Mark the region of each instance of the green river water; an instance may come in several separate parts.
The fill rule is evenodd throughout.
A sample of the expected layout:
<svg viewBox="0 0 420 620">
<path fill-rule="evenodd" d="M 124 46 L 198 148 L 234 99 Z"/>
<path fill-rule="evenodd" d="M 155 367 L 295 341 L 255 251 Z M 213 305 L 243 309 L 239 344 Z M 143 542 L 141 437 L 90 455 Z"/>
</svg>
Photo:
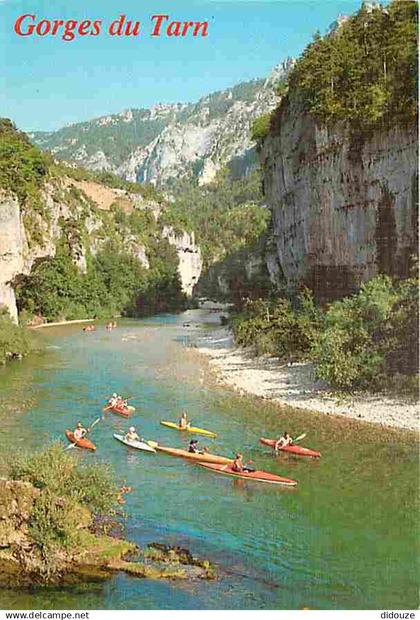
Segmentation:
<svg viewBox="0 0 420 620">
<path fill-rule="evenodd" d="M 185 408 L 195 424 L 218 432 L 218 439 L 203 441 L 216 453 L 228 455 L 239 449 L 259 467 L 299 481 L 297 490 L 225 478 L 185 461 L 165 455 L 132 451 L 113 439 L 112 434 L 127 428 L 127 421 L 110 414 L 96 427 L 91 436 L 98 448 L 95 454 L 77 450 L 78 459 L 90 461 L 103 460 L 112 464 L 120 480 L 134 487 L 124 507 L 127 514 L 126 537 L 141 545 L 153 541 L 182 545 L 219 565 L 219 580 L 187 583 L 143 580 L 117 575 L 105 583 L 29 591 L 1 590 L 0 608 L 37 609 L 195 609 L 206 608 L 303 609 L 417 608 L 418 602 L 418 447 L 412 434 L 382 429 L 350 421 L 279 408 L 253 397 L 239 397 L 208 379 L 206 360 L 186 344 L 207 333 L 205 325 L 211 317 L 202 311 L 190 311 L 182 315 L 154 317 L 143 321 L 125 321 L 110 334 L 101 327 L 95 333 L 83 334 L 80 325 L 50 328 L 37 336 L 47 344 L 46 352 L 0 369 L 0 455 L 9 446 L 35 448 L 54 439 L 63 438 L 63 430 L 81 420 L 87 424 L 100 415 L 102 401 L 113 390 L 136 397 L 137 412 L 131 420 L 144 437 L 181 448 L 187 441 L 178 433 L 158 425 L 161 419 L 175 420 Z M 307 432 L 304 444 L 324 453 L 320 461 L 273 454 L 258 443 L 259 436 L 274 437 L 286 428 L 293 435 Z M 203 326 L 181 327 L 186 319 Z"/>
</svg>

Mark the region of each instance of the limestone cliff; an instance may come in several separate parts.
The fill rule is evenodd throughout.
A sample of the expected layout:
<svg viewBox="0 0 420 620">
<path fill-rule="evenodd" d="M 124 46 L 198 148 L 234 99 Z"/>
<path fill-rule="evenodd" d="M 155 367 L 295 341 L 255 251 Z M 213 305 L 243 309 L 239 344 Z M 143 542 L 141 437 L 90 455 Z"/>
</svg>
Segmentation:
<svg viewBox="0 0 420 620">
<path fill-rule="evenodd" d="M 353 291 L 364 281 L 379 273 L 404 276 L 409 268 L 410 256 L 417 252 L 417 204 L 418 164 L 417 130 L 415 126 L 395 126 L 368 131 L 356 130 L 344 121 L 324 126 L 304 109 L 291 97 L 282 107 L 276 123 L 262 145 L 260 154 L 264 177 L 264 189 L 267 201 L 272 210 L 274 237 L 278 263 L 288 283 L 294 285 L 307 284 L 321 300 L 340 297 Z"/>
<path fill-rule="evenodd" d="M 72 259 L 81 271 L 85 271 L 87 254 L 94 254 L 106 243 L 111 217 L 110 209 L 117 206 L 124 212 L 130 213 L 134 210 L 146 211 L 156 223 L 156 235 L 174 245 L 178 254 L 180 279 L 183 292 L 190 296 L 194 283 L 198 280 L 202 267 L 200 251 L 195 244 L 194 236 L 183 231 L 177 235 L 171 228 L 162 226 L 158 222 L 163 206 L 152 200 L 147 200 L 138 194 L 132 194 L 124 190 L 112 188 L 93 182 L 78 181 L 66 177 L 49 180 L 42 190 L 43 216 L 31 212 L 31 218 L 26 218 L 15 195 L 2 191 L 0 195 L 0 305 L 6 305 L 13 319 L 17 321 L 16 301 L 13 287 L 19 276 L 29 274 L 32 268 L 38 261 L 55 256 L 57 243 L 60 238 L 66 237 L 72 249 Z M 139 259 L 144 268 L 149 269 L 147 248 L 142 240 L 142 236 L 134 235 L 114 222 L 113 227 L 117 229 L 122 246 Z"/>
</svg>

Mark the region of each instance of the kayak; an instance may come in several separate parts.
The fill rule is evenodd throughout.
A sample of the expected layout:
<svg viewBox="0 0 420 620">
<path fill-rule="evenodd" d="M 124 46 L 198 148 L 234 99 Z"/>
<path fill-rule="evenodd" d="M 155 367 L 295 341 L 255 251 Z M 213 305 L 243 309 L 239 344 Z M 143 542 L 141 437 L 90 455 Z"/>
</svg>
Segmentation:
<svg viewBox="0 0 420 620">
<path fill-rule="evenodd" d="M 65 434 L 69 442 L 81 448 L 82 448 L 94 451 L 96 450 L 96 446 L 88 439 L 84 437 L 78 440 L 77 441 L 74 437 L 74 433 L 69 430 L 65 430 Z"/>
<path fill-rule="evenodd" d="M 237 478 L 278 485 L 293 487 L 297 485 L 297 481 L 283 477 L 267 472 L 257 470 L 253 472 L 237 472 L 233 471 L 232 467 L 228 465 L 219 465 L 215 464 L 199 463 L 200 466 L 220 474 L 232 477 Z"/>
<path fill-rule="evenodd" d="M 197 427 L 189 426 L 185 429 L 181 429 L 177 423 L 170 422 L 166 421 L 160 421 L 161 425 L 180 431 L 184 431 L 209 437 L 213 438 L 217 437 L 216 433 L 203 429 Z"/>
<path fill-rule="evenodd" d="M 129 406 L 125 408 L 113 407 L 110 404 L 103 409 L 103 413 L 109 411 L 116 414 L 126 417 L 128 417 L 134 413 L 135 409 L 135 407 Z"/>
<path fill-rule="evenodd" d="M 155 453 L 157 451 L 147 443 L 143 441 L 132 441 L 126 440 L 124 435 L 116 434 L 114 432 L 113 437 L 116 439 L 127 446 L 140 450 L 146 451 L 147 452 L 151 452 Z"/>
<path fill-rule="evenodd" d="M 321 453 L 317 451 L 311 449 L 296 445 L 289 445 L 279 449 L 280 451 L 290 453 L 298 456 L 315 457 L 321 457 Z M 274 449 L 275 448 L 276 440 L 263 438 L 260 438 L 260 443 L 269 446 Z"/>
<path fill-rule="evenodd" d="M 201 454 L 188 452 L 187 450 L 173 448 L 161 446 L 156 444 L 156 450 L 163 452 L 170 455 L 184 458 L 198 462 L 210 463 L 219 464 L 232 464 L 233 460 L 226 457 L 221 456 L 208 453 Z"/>
</svg>

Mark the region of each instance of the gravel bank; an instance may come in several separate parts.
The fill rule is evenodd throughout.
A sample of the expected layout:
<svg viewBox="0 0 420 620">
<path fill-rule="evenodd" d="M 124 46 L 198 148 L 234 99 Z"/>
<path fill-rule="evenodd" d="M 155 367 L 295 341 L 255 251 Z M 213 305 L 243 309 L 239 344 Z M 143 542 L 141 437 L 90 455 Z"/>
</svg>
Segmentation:
<svg viewBox="0 0 420 620">
<path fill-rule="evenodd" d="M 337 415 L 386 426 L 410 430 L 419 430 L 419 402 L 381 395 L 359 394 L 342 400 L 330 392 L 327 385 L 315 379 L 313 367 L 310 363 L 297 363 L 290 365 L 282 363 L 276 358 L 254 358 L 247 350 L 234 347 L 232 337 L 227 329 L 218 329 L 197 342 L 197 350 L 209 357 L 210 366 L 215 370 L 220 382 L 231 387 L 240 393 L 247 393 L 277 402 L 281 406 L 290 406 L 332 415 Z"/>
</svg>

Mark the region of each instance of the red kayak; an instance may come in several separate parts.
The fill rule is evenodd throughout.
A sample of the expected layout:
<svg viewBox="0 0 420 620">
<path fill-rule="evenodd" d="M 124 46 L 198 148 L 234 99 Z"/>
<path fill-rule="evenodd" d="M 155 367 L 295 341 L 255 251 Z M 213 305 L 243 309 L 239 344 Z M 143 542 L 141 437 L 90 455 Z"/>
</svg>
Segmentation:
<svg viewBox="0 0 420 620">
<path fill-rule="evenodd" d="M 120 415 L 124 417 L 130 417 L 135 410 L 135 408 L 130 406 L 126 407 L 113 407 L 109 405 L 102 410 L 105 412 L 109 411 L 116 414 Z"/>
<path fill-rule="evenodd" d="M 96 450 L 96 446 L 88 439 L 84 437 L 78 440 L 77 441 L 74 437 L 74 433 L 69 430 L 65 430 L 65 434 L 69 442 L 81 448 L 88 449 L 94 451 Z"/>
<path fill-rule="evenodd" d="M 298 456 L 315 457 L 321 457 L 321 453 L 317 451 L 311 449 L 296 445 L 289 445 L 279 449 L 279 451 L 290 453 Z M 269 446 L 274 449 L 275 448 L 276 440 L 263 438 L 260 438 L 260 443 Z"/>
<path fill-rule="evenodd" d="M 250 480 L 278 485 L 293 487 L 297 485 L 297 481 L 283 477 L 267 472 L 257 470 L 253 472 L 235 472 L 230 465 L 226 465 L 203 463 L 199 463 L 200 466 L 220 474 L 236 478 Z"/>
</svg>

